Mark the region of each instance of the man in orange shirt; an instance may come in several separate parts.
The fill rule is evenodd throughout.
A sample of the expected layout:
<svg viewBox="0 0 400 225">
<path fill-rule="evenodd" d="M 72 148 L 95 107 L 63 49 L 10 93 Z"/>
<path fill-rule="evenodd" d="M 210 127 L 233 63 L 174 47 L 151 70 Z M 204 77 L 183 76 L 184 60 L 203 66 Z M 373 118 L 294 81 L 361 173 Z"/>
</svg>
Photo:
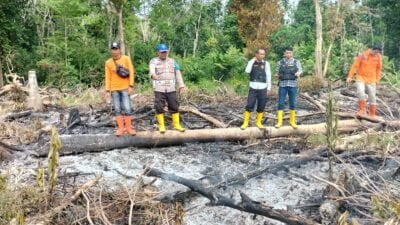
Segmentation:
<svg viewBox="0 0 400 225">
<path fill-rule="evenodd" d="M 132 109 L 130 99 L 130 95 L 133 91 L 134 77 L 134 69 L 130 57 L 122 54 L 121 52 L 119 43 L 113 42 L 111 46 L 111 58 L 106 61 L 105 66 L 105 80 L 106 98 L 112 97 L 112 100 L 115 112 L 115 117 L 117 124 L 118 128 L 115 134 L 119 136 L 123 135 L 126 132 L 131 135 L 136 135 L 136 131 L 132 127 Z"/>
<path fill-rule="evenodd" d="M 358 109 L 357 115 L 366 115 L 366 101 L 368 95 L 369 108 L 368 113 L 370 117 L 375 117 L 377 108 L 376 99 L 376 84 L 381 80 L 382 62 L 382 55 L 381 57 L 382 47 L 379 45 L 375 45 L 370 49 L 365 51 L 357 56 L 350 70 L 347 79 L 348 84 L 353 80 L 354 74 L 356 74 L 355 79 L 356 80 L 355 84 L 357 89 L 358 101 L 359 111 Z"/>
</svg>

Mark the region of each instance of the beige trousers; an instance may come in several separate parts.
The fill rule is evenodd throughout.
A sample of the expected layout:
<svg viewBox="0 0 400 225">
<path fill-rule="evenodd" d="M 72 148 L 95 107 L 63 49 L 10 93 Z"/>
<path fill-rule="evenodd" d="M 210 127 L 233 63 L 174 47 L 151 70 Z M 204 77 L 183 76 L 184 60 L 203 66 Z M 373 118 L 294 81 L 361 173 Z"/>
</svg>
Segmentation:
<svg viewBox="0 0 400 225">
<path fill-rule="evenodd" d="M 357 89 L 357 95 L 360 101 L 361 100 L 367 100 L 368 98 L 368 103 L 371 104 L 376 104 L 376 84 L 365 84 L 365 83 L 361 81 L 357 81 L 356 80 L 355 85 Z"/>
</svg>

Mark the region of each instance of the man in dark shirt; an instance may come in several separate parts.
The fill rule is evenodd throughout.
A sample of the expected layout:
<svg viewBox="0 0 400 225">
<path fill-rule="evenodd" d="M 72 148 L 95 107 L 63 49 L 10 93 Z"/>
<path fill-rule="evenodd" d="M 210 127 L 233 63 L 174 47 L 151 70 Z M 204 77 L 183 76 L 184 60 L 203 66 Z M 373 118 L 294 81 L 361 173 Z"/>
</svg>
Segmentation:
<svg viewBox="0 0 400 225">
<path fill-rule="evenodd" d="M 275 126 L 277 129 L 283 125 L 283 119 L 285 102 L 287 94 L 289 97 L 289 101 L 290 117 L 289 124 L 295 129 L 299 128 L 296 122 L 296 113 L 295 109 L 296 105 L 297 89 L 298 84 L 297 80 L 303 72 L 301 64 L 299 60 L 293 58 L 293 49 L 290 47 L 286 47 L 284 54 L 284 58 L 278 62 L 277 69 L 277 76 L 279 80 L 278 105 L 277 118 L 277 122 Z"/>
<path fill-rule="evenodd" d="M 257 110 L 256 121 L 255 123 L 257 127 L 261 129 L 264 128 L 262 121 L 267 100 L 267 93 L 271 88 L 271 73 L 270 66 L 269 62 L 265 60 L 265 50 L 260 48 L 256 52 L 256 54 L 254 58 L 248 62 L 247 66 L 245 71 L 250 75 L 250 86 L 249 93 L 245 110 L 244 115 L 244 120 L 241 129 L 246 129 L 249 125 L 251 114 L 257 102 Z"/>
</svg>

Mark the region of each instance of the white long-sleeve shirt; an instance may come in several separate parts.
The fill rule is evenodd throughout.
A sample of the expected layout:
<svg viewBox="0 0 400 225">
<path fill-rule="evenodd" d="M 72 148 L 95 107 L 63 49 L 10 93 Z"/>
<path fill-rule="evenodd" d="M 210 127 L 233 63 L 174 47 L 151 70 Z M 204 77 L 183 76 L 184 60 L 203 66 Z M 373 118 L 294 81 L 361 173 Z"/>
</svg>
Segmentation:
<svg viewBox="0 0 400 225">
<path fill-rule="evenodd" d="M 267 88 L 267 90 L 271 90 L 271 71 L 269 62 L 265 60 L 262 61 L 265 63 L 266 82 L 267 83 L 257 82 L 251 82 L 250 80 L 250 87 L 254 89 L 263 89 Z M 253 65 L 256 60 L 257 59 L 253 58 L 248 63 L 245 70 L 246 73 L 250 74 L 252 70 Z"/>
</svg>

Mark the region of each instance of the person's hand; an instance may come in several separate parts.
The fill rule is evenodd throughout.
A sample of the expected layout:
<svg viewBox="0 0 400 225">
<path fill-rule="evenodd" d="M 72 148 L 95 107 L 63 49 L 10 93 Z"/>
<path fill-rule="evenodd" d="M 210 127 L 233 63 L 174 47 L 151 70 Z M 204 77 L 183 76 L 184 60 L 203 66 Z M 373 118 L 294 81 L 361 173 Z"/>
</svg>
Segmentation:
<svg viewBox="0 0 400 225">
<path fill-rule="evenodd" d="M 376 78 L 376 82 L 377 84 L 380 83 L 380 82 L 382 78 L 381 74 L 379 74 Z"/>
<path fill-rule="evenodd" d="M 301 73 L 300 72 L 296 72 L 295 75 L 296 77 L 300 77 Z"/>
<path fill-rule="evenodd" d="M 111 92 L 107 91 L 106 91 L 104 95 L 104 99 L 107 100 L 111 98 Z"/>
<path fill-rule="evenodd" d="M 156 75 L 154 74 L 150 77 L 154 80 L 158 80 L 160 78 Z"/>
<path fill-rule="evenodd" d="M 346 79 L 346 83 L 350 83 L 354 80 L 350 77 L 349 77 Z"/>
<path fill-rule="evenodd" d="M 278 78 L 279 78 L 279 74 L 277 73 L 274 75 Z"/>
<path fill-rule="evenodd" d="M 182 94 L 186 92 L 187 90 L 187 88 L 185 87 L 180 87 L 179 89 L 179 93 Z"/>
<path fill-rule="evenodd" d="M 133 87 L 129 87 L 128 90 L 128 94 L 131 95 L 133 93 L 134 89 Z"/>
</svg>

